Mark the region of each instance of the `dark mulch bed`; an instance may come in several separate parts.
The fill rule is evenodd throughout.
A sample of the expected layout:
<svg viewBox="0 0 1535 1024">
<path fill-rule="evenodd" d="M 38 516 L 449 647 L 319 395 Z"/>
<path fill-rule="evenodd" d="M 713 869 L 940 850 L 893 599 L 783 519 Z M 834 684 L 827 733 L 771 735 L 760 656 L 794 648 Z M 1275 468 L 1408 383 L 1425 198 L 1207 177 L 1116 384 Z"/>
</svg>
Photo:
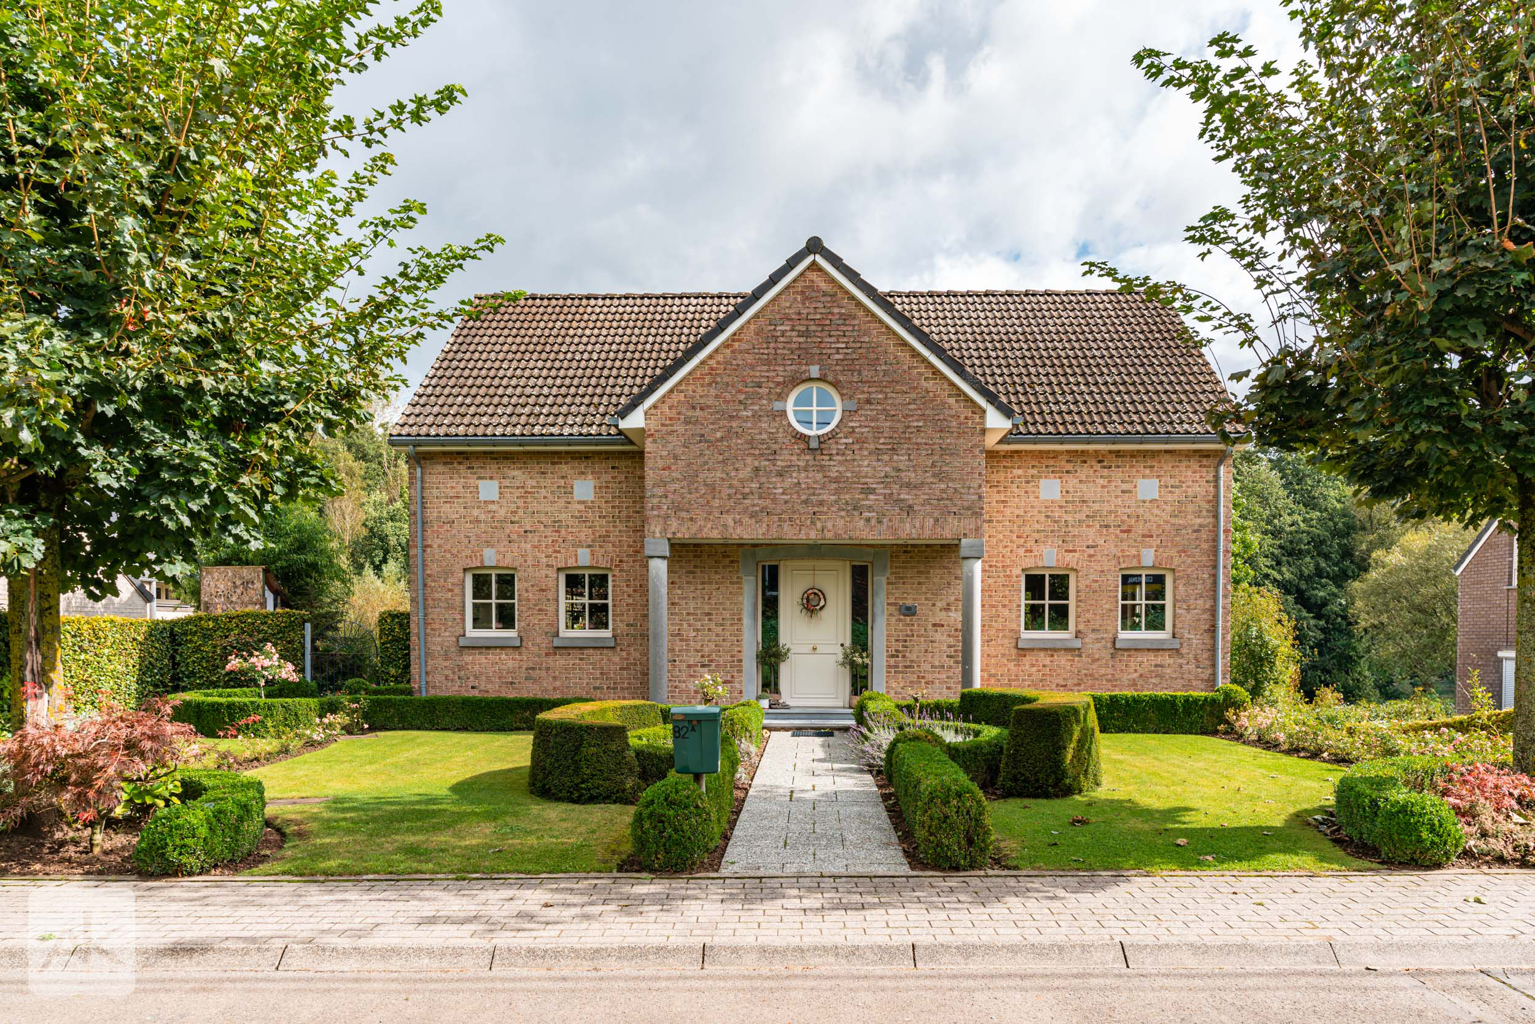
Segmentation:
<svg viewBox="0 0 1535 1024">
<path fill-rule="evenodd" d="M 66 875 L 99 876 L 104 875 L 154 877 L 141 874 L 130 860 L 145 818 L 133 818 L 109 822 L 104 834 L 102 855 L 94 857 L 89 851 L 89 830 L 72 825 L 60 818 L 44 821 L 34 818 L 8 832 L 0 833 L 0 876 L 53 876 Z M 240 862 L 219 866 L 209 874 L 236 874 L 270 859 L 284 844 L 284 834 L 269 822 L 255 853 Z"/>
<path fill-rule="evenodd" d="M 719 844 L 693 873 L 715 873 L 719 871 L 725 852 L 768 741 L 770 733 L 764 732 L 763 742 L 755 753 L 741 763 L 744 776 L 738 774 L 734 787 L 732 814 Z M 643 873 L 647 870 L 641 866 L 637 856 L 632 854 L 617 866 L 617 871 Z M 662 872 L 650 872 L 656 874 L 669 874 Z"/>
</svg>

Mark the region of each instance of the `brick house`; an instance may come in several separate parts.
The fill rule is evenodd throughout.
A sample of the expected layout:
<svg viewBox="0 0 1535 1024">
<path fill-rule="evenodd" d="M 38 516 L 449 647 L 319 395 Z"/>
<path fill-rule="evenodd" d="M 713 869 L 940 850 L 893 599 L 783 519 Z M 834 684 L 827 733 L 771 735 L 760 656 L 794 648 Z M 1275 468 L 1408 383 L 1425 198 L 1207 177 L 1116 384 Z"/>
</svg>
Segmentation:
<svg viewBox="0 0 1535 1024">
<path fill-rule="evenodd" d="M 1484 526 L 1454 567 L 1458 588 L 1456 670 L 1456 708 L 1462 713 L 1470 711 L 1469 676 L 1477 670 L 1481 683 L 1493 696 L 1499 709 L 1513 706 L 1517 552 L 1514 532 L 1494 519 Z"/>
<path fill-rule="evenodd" d="M 1210 690 L 1222 679 L 1228 652 L 1230 454 L 1205 419 L 1228 395 L 1201 353 L 1186 343 L 1176 315 L 1134 296 L 1112 292 L 878 291 L 814 237 L 748 294 L 532 295 L 461 323 L 404 411 L 390 440 L 412 456 L 413 678 L 429 693 L 568 695 L 692 702 L 701 674 L 723 676 L 735 697 L 758 695 L 763 678 L 757 655 L 763 641 L 788 647 L 777 685 L 793 708 L 846 707 L 854 679 L 843 646 L 868 652 L 858 682 L 898 695 L 954 695 L 962 686 L 1011 685 L 1058 689 Z"/>
</svg>

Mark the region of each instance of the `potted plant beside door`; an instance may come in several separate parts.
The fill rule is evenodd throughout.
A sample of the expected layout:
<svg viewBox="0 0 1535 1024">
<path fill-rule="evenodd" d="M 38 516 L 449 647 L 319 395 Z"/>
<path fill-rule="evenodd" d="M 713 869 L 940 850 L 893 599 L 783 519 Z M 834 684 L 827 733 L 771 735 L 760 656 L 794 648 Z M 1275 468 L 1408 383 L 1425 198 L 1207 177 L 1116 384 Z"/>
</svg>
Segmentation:
<svg viewBox="0 0 1535 1024">
<path fill-rule="evenodd" d="M 868 649 L 858 644 L 841 644 L 841 655 L 837 664 L 848 669 L 850 673 L 850 684 L 849 707 L 855 706 L 858 697 L 868 689 L 870 658 Z"/>
<path fill-rule="evenodd" d="M 790 656 L 790 648 L 773 640 L 762 643 L 757 653 L 757 663 L 759 667 L 759 693 L 758 702 L 764 710 L 769 708 L 772 697 L 779 694 L 780 667 Z"/>
</svg>

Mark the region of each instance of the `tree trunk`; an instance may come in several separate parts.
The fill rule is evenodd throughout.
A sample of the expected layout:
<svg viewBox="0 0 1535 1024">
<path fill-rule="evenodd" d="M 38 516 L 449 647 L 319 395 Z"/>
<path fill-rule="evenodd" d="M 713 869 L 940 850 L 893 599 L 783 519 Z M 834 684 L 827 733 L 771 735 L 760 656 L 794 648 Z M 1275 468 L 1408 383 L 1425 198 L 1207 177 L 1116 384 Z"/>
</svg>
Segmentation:
<svg viewBox="0 0 1535 1024">
<path fill-rule="evenodd" d="M 1535 478 L 1521 477 L 1516 484 L 1518 517 L 1515 631 L 1515 679 L 1513 745 L 1514 770 L 1535 776 Z"/>
<path fill-rule="evenodd" d="M 60 602 L 61 566 L 57 527 L 46 532 L 43 559 L 32 570 L 7 578 L 10 608 L 8 616 L 11 674 L 11 721 L 18 726 L 25 721 L 45 721 L 63 709 Z"/>
<path fill-rule="evenodd" d="M 104 818 L 99 816 L 92 823 L 90 829 L 90 854 L 98 857 L 103 853 L 104 841 L 104 831 L 105 823 Z"/>
</svg>

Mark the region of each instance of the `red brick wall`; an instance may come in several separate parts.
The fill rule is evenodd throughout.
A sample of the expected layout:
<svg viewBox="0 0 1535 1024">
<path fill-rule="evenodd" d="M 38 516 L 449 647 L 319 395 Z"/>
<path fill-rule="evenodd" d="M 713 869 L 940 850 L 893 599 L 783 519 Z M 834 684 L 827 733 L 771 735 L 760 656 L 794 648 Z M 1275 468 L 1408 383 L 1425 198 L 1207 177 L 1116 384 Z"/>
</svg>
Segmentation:
<svg viewBox="0 0 1535 1024">
<path fill-rule="evenodd" d="M 643 553 L 643 465 L 640 453 L 423 453 L 428 692 L 443 694 L 581 696 L 642 699 L 648 695 L 648 569 Z M 614 648 L 555 648 L 552 642 L 558 631 L 558 569 L 576 566 L 580 548 L 590 549 L 592 566 L 612 569 Z M 460 648 L 457 639 L 464 634 L 463 570 L 481 566 L 485 548 L 495 548 L 497 565 L 517 570 L 519 648 Z M 572 495 L 575 480 L 593 480 L 594 500 L 577 502 Z M 479 480 L 499 481 L 499 499 L 485 502 L 477 496 Z M 412 622 L 413 682 L 415 678 L 416 625 Z"/>
<path fill-rule="evenodd" d="M 822 270 L 811 267 L 646 412 L 645 492 L 648 534 L 656 537 L 755 540 L 868 540 L 955 539 L 978 536 L 983 525 L 984 414 L 977 405 Z M 808 377 L 810 366 L 856 404 L 814 451 L 774 405 Z"/>
<path fill-rule="evenodd" d="M 983 562 L 982 685 L 1067 690 L 1208 690 L 1214 687 L 1215 470 L 1222 453 L 1208 450 L 1030 450 L 994 450 L 988 454 L 986 556 Z M 1142 548 L 1153 548 L 1157 567 L 1173 571 L 1173 633 L 1182 643 L 1178 650 L 1116 650 L 1119 570 L 1140 567 Z M 1019 650 L 1017 644 L 1021 626 L 1021 575 L 1025 568 L 1042 567 L 1044 548 L 1056 548 L 1056 567 L 1076 570 L 1076 635 L 1082 639 L 1081 650 Z M 1144 477 L 1159 480 L 1159 498 L 1144 501 L 1137 497 L 1137 482 Z M 1225 580 L 1222 659 L 1229 657 L 1229 568 Z M 1049 500 L 1039 498 L 1041 479 L 1059 479 L 1060 498 Z M 1231 470 L 1226 466 L 1226 558 L 1229 567 Z"/>
<path fill-rule="evenodd" d="M 927 697 L 957 697 L 959 692 L 961 644 L 961 564 L 957 545 L 914 545 L 891 548 L 886 611 L 887 645 L 886 692 L 899 699 L 913 697 L 919 690 Z M 910 617 L 900 616 L 901 604 L 917 604 L 917 615 Z"/>
<path fill-rule="evenodd" d="M 1497 651 L 1513 649 L 1517 591 L 1510 586 L 1515 536 L 1498 528 L 1485 541 L 1458 578 L 1458 609 L 1456 687 L 1456 708 L 1462 712 L 1469 712 L 1469 677 L 1472 670 L 1479 670 L 1481 685 L 1498 698 L 1502 682 L 1502 666 Z"/>
<path fill-rule="evenodd" d="M 743 604 L 739 546 L 716 544 L 672 544 L 668 570 L 668 695 L 671 703 L 697 703 L 700 695 L 693 684 L 704 674 L 717 674 L 730 685 L 730 702 L 742 699 Z"/>
</svg>

